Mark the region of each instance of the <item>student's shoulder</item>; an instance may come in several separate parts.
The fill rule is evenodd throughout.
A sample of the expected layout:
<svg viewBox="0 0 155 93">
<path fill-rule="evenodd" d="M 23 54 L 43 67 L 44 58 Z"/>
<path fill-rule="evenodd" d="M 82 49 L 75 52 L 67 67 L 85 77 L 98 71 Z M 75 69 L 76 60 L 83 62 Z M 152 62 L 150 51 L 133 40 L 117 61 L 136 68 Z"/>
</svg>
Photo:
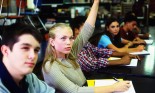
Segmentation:
<svg viewBox="0 0 155 93">
<path fill-rule="evenodd" d="M 59 65 L 61 65 L 56 61 L 53 62 L 47 61 L 45 65 L 45 68 L 48 72 L 49 70 L 52 71 L 59 69 Z"/>
<path fill-rule="evenodd" d="M 105 34 L 101 36 L 101 39 L 109 39 L 109 36 Z"/>
<path fill-rule="evenodd" d="M 0 80 L 0 93 L 10 93 L 8 89 L 6 87 L 2 82 L 1 77 Z M 8 82 L 9 82 L 9 81 L 8 80 Z"/>
<path fill-rule="evenodd" d="M 0 87 L 4 85 L 3 84 L 1 78 L 0 79 Z"/>
</svg>

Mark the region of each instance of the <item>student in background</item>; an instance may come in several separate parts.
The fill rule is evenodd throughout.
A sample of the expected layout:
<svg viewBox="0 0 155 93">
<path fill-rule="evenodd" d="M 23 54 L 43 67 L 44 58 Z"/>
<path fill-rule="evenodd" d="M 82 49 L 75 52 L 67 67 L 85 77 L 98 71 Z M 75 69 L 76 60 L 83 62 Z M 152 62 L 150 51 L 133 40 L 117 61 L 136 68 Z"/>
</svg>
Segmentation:
<svg viewBox="0 0 155 93">
<path fill-rule="evenodd" d="M 143 17 L 145 15 L 143 9 L 144 11 L 145 5 L 145 0 L 136 0 L 133 5 L 132 7 L 132 11 L 127 12 L 130 14 L 131 13 L 135 15 L 137 17 Z M 138 23 L 137 21 L 138 25 L 137 27 L 139 28 L 139 26 L 141 26 L 140 29 L 141 28 L 139 32 L 138 33 L 138 37 L 140 37 L 142 39 L 148 39 L 149 37 L 148 27 L 146 27 L 143 20 L 145 20 L 146 19 L 140 20 Z M 150 4 L 149 6 L 150 10 L 151 9 L 153 8 L 150 8 L 151 6 Z M 152 3 L 150 2 L 151 5 Z"/>
<path fill-rule="evenodd" d="M 135 43 L 140 44 L 145 44 L 145 41 L 141 39 L 140 38 L 138 35 L 138 34 L 140 31 L 140 30 L 137 26 L 137 18 L 133 12 L 130 12 L 126 13 L 124 20 L 124 25 L 120 27 L 120 33 L 122 38 L 127 40 L 132 41 Z"/>
<path fill-rule="evenodd" d="M 125 65 L 129 64 L 131 60 L 129 60 L 133 57 L 137 57 L 135 56 L 127 54 L 129 53 L 124 53 L 116 52 L 111 49 L 98 48 L 97 45 L 94 44 L 94 42 L 98 42 L 99 41 L 95 38 L 99 38 L 97 37 L 93 37 L 92 35 L 92 39 L 95 41 L 91 41 L 91 39 L 86 43 L 78 55 L 78 60 L 77 60 L 80 65 L 80 66 L 82 70 L 87 72 L 96 70 L 100 68 L 109 66 L 118 65 Z M 86 17 L 84 16 L 78 16 L 71 20 L 71 21 L 70 25 L 73 31 L 73 34 L 75 37 L 76 38 L 81 30 L 86 19 Z M 111 56 L 123 57 L 121 59 L 117 60 L 109 60 L 107 59 Z"/>
<path fill-rule="evenodd" d="M 107 21 L 105 25 L 105 31 L 103 35 L 101 37 L 98 43 L 98 47 L 100 48 L 104 48 L 113 49 L 115 51 L 120 52 L 124 52 L 128 53 L 133 52 L 138 52 L 143 50 L 144 49 L 144 45 L 140 45 L 134 48 L 128 48 L 134 44 L 134 42 L 132 42 L 123 38 L 121 38 L 119 28 L 120 28 L 119 25 L 118 20 L 116 18 L 112 17 L 111 16 L 108 20 L 107 18 Z M 122 45 L 122 44 L 124 44 L 123 48 Z"/>
<path fill-rule="evenodd" d="M 73 35 L 75 39 L 76 39 L 76 38 L 79 34 L 84 24 L 84 22 L 85 22 L 87 17 L 83 16 L 76 16 L 75 18 L 71 20 L 70 24 L 70 28 L 71 27 L 73 31 Z"/>
<path fill-rule="evenodd" d="M 55 91 L 56 90 L 51 87 L 50 87 L 44 82 L 38 79 L 37 76 L 32 73 L 33 70 L 36 64 L 36 62 L 38 58 L 38 53 L 40 48 L 41 36 L 35 28 L 34 30 L 34 27 L 19 23 L 21 24 L 14 24 L 6 28 L 6 30 L 2 36 L 1 53 L 2 51 L 2 59 L 0 63 L 0 92 L 3 93 L 54 93 Z"/>
<path fill-rule="evenodd" d="M 118 91 L 127 91 L 130 86 L 129 81 L 118 82 L 113 85 L 109 86 L 91 87 L 82 86 L 86 83 L 86 78 L 85 78 L 83 73 L 78 63 L 77 62 L 77 55 L 88 40 L 91 36 L 93 32 L 97 14 L 97 12 L 99 4 L 99 0 L 94 0 L 91 10 L 88 17 L 81 30 L 79 35 L 78 35 L 74 42 L 73 34 L 73 33 L 70 27 L 66 24 L 62 23 L 58 23 L 56 24 L 52 27 L 51 28 L 49 32 L 49 40 L 48 45 L 45 56 L 45 59 L 43 63 L 43 72 L 44 80 L 51 86 L 55 87 L 57 90 L 57 92 L 64 93 L 103 93 L 107 92 L 110 93 Z"/>
</svg>

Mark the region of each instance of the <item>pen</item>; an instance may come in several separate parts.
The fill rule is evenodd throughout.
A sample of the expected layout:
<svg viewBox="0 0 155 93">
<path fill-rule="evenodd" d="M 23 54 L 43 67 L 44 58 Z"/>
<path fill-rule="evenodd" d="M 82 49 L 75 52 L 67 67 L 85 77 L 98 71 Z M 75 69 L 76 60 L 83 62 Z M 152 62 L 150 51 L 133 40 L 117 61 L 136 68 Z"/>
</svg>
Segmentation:
<svg viewBox="0 0 155 93">
<path fill-rule="evenodd" d="M 120 81 L 116 78 L 114 77 L 113 77 L 114 80 L 118 82 Z"/>
</svg>

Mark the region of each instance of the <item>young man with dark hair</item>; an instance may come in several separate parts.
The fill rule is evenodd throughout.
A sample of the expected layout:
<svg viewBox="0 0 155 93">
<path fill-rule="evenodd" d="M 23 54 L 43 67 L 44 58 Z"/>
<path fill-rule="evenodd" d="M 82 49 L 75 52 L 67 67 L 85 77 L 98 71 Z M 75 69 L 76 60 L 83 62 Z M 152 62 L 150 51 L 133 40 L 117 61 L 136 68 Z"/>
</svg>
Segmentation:
<svg viewBox="0 0 155 93">
<path fill-rule="evenodd" d="M 133 42 L 134 44 L 136 43 L 140 44 L 138 43 L 142 44 L 141 43 L 145 44 L 145 41 L 139 38 L 138 34 L 137 34 L 134 32 L 132 31 L 136 30 L 134 29 L 139 30 L 137 26 L 137 19 L 136 15 L 132 12 L 127 12 L 125 15 L 124 20 L 124 24 L 125 25 L 121 26 L 120 30 L 121 36 L 122 38 L 130 41 L 135 41 Z"/>
<path fill-rule="evenodd" d="M 34 27 L 24 24 L 14 24 L 6 28 L 6 30 L 2 36 L 1 49 L 2 55 L 2 59 L 0 63 L 0 92 L 3 93 L 54 93 L 55 91 L 56 90 L 51 87 L 50 87 L 44 82 L 38 79 L 37 76 L 32 73 L 33 70 L 36 64 L 38 57 L 38 53 L 40 49 L 40 44 L 42 39 L 40 34 Z"/>
</svg>

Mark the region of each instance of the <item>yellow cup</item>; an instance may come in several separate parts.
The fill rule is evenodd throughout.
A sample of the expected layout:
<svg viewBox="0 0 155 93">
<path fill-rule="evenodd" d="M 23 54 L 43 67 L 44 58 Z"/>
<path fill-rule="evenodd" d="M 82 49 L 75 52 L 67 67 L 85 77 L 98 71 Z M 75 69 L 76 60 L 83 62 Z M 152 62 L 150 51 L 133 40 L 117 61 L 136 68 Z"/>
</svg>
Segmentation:
<svg viewBox="0 0 155 93">
<path fill-rule="evenodd" d="M 87 80 L 88 87 L 90 87 L 94 86 L 95 82 L 95 80 Z"/>
</svg>

